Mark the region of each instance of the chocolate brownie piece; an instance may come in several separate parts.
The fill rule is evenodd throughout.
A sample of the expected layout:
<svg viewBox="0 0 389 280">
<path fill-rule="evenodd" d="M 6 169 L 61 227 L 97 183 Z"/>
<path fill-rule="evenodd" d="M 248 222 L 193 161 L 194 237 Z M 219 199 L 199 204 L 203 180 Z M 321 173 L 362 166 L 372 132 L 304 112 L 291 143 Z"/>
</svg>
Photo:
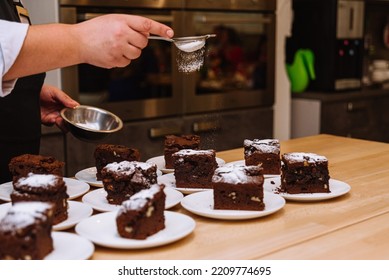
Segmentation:
<svg viewBox="0 0 389 280">
<path fill-rule="evenodd" d="M 115 162 L 128 161 L 140 161 L 140 153 L 138 149 L 130 148 L 122 145 L 106 144 L 101 144 L 96 147 L 94 152 L 94 156 L 96 168 L 96 176 L 98 180 L 101 180 L 101 171 L 107 164 Z"/>
<path fill-rule="evenodd" d="M 123 202 L 117 214 L 116 221 L 117 228 L 119 235 L 125 238 L 138 239 L 145 239 L 150 236 L 165 228 L 165 218 L 164 213 L 166 196 L 164 192 L 164 184 L 152 184 L 149 189 L 142 190 Z"/>
<path fill-rule="evenodd" d="M 172 156 L 174 153 L 180 150 L 185 149 L 191 149 L 196 150 L 200 149 L 200 136 L 196 135 L 190 135 L 192 134 L 188 135 L 183 135 L 179 136 L 173 135 L 169 135 L 165 136 L 164 148 L 164 152 L 165 166 L 168 169 L 173 169 L 174 167 L 174 160 Z"/>
<path fill-rule="evenodd" d="M 153 184 L 157 183 L 157 168 L 155 164 L 152 164 L 134 161 L 124 161 L 118 162 L 111 163 L 104 167 L 101 172 L 103 185 L 107 193 L 107 199 L 110 204 L 119 204 L 128 199 L 133 195 L 143 189 L 148 189 Z"/>
<path fill-rule="evenodd" d="M 252 140 L 244 139 L 244 156 L 246 165 L 261 165 L 264 174 L 280 174 L 281 161 L 280 154 L 280 144 L 278 139 L 256 139 Z"/>
<path fill-rule="evenodd" d="M 214 195 L 214 209 L 243 210 L 263 211 L 265 207 L 264 198 L 264 191 L 263 187 L 264 179 L 260 165 L 259 166 L 230 165 L 232 166 L 224 166 L 216 169 L 212 179 L 212 184 Z"/>
<path fill-rule="evenodd" d="M 64 162 L 58 160 L 51 156 L 46 156 L 30 154 L 25 154 L 12 158 L 9 164 L 9 170 L 15 180 L 20 177 L 26 177 L 29 173 L 42 174 L 53 174 L 63 176 L 63 168 L 65 164 Z"/>
<path fill-rule="evenodd" d="M 173 154 L 174 162 L 174 174 L 177 188 L 212 188 L 212 177 L 216 168 L 218 167 L 216 160 L 216 155 L 215 150 L 201 150 L 183 149 Z"/>
<path fill-rule="evenodd" d="M 53 217 L 52 205 L 50 203 L 36 202 L 17 202 L 8 211 L 4 218 L 0 222 L 0 259 L 7 260 L 41 260 L 53 250 L 53 242 L 51 234 Z"/>
<path fill-rule="evenodd" d="M 54 216 L 53 224 L 57 224 L 67 219 L 68 217 L 68 200 L 67 187 L 63 178 L 63 177 L 51 174 L 37 174 L 30 173 L 26 177 L 22 177 L 13 182 L 14 189 L 10 196 L 13 204 L 23 201 L 36 201 L 52 203 Z"/>
<path fill-rule="evenodd" d="M 293 152 L 295 153 L 287 153 L 282 155 L 281 176 L 281 182 L 280 191 L 292 194 L 303 193 L 330 193 L 329 180 L 328 159 L 324 156 L 311 153 Z"/>
</svg>

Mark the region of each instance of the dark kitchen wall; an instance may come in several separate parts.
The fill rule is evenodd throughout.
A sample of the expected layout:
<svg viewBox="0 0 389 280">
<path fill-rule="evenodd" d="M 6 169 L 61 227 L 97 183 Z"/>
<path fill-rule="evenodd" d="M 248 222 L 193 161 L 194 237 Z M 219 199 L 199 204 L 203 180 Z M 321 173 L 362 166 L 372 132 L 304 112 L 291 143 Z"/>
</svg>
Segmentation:
<svg viewBox="0 0 389 280">
<path fill-rule="evenodd" d="M 384 40 L 384 35 L 386 27 L 389 33 L 389 1 L 366 1 L 365 12 L 365 39 L 366 55 L 371 59 L 385 59 L 389 60 L 389 47 L 385 45 Z M 389 41 L 389 35 L 388 33 L 386 41 Z"/>
</svg>

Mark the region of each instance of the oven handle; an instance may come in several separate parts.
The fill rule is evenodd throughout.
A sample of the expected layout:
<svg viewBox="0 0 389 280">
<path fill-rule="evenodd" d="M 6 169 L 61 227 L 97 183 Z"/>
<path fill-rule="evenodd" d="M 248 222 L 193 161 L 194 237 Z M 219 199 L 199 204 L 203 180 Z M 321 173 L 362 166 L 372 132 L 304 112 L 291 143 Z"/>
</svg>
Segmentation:
<svg viewBox="0 0 389 280">
<path fill-rule="evenodd" d="M 180 126 L 170 126 L 166 127 L 157 127 L 159 128 L 154 127 L 149 129 L 149 137 L 152 139 L 159 138 L 163 137 L 167 135 L 178 135 L 183 134 L 183 128 Z"/>
<path fill-rule="evenodd" d="M 207 18 L 207 16 L 206 15 L 202 15 L 200 16 L 196 16 L 195 18 L 195 22 L 204 24 L 206 23 L 215 24 L 219 24 L 222 22 L 226 24 L 256 24 L 260 23 L 264 24 L 268 24 L 272 23 L 272 19 L 273 18 L 264 16 L 260 17 L 256 20 L 240 18 L 237 18 L 231 19 L 227 17 L 222 19 L 218 18 L 218 19 Z"/>
<path fill-rule="evenodd" d="M 169 22 L 169 23 L 173 22 L 173 16 L 169 15 L 142 15 L 143 16 L 159 22 Z M 78 21 L 84 21 L 95 18 L 99 16 L 107 15 L 104 13 L 78 13 L 77 16 Z"/>
<path fill-rule="evenodd" d="M 198 122 L 194 122 L 192 126 L 192 129 L 194 133 L 214 132 L 215 131 L 221 130 L 221 127 L 217 121 L 202 121 Z"/>
</svg>

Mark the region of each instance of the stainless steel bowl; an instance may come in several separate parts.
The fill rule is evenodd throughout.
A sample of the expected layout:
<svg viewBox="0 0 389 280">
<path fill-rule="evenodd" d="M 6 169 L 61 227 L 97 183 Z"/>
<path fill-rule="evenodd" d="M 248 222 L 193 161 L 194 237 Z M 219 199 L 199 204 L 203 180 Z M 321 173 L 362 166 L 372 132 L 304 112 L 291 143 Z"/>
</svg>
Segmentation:
<svg viewBox="0 0 389 280">
<path fill-rule="evenodd" d="M 110 112 L 102 109 L 90 106 L 81 105 L 75 108 L 66 108 L 62 109 L 60 113 L 66 124 L 69 130 L 74 136 L 80 140 L 90 142 L 98 142 L 104 139 L 114 133 L 118 131 L 123 128 L 123 123 L 121 119 L 117 116 Z"/>
</svg>

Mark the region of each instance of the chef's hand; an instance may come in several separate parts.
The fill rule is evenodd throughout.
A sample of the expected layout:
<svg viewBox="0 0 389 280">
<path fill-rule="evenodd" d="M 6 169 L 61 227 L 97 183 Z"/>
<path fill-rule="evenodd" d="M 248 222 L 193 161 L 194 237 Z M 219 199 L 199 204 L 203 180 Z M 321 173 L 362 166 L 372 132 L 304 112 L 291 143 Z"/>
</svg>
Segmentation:
<svg viewBox="0 0 389 280">
<path fill-rule="evenodd" d="M 105 68 L 123 67 L 128 65 L 134 59 L 138 58 L 141 54 L 141 50 L 147 46 L 149 34 L 155 34 L 164 37 L 171 38 L 174 34 L 173 30 L 168 26 L 147 18 L 139 16 L 122 14 L 111 14 L 100 16 L 74 25 L 80 44 L 79 50 L 82 62 Z"/>
<path fill-rule="evenodd" d="M 56 124 L 63 132 L 67 132 L 64 122 L 60 114 L 60 110 L 66 107 L 73 108 L 79 106 L 80 104 L 71 98 L 63 91 L 53 86 L 47 85 L 43 85 L 40 95 L 41 116 L 41 120 L 42 124 L 50 126 L 51 125 Z"/>
</svg>

